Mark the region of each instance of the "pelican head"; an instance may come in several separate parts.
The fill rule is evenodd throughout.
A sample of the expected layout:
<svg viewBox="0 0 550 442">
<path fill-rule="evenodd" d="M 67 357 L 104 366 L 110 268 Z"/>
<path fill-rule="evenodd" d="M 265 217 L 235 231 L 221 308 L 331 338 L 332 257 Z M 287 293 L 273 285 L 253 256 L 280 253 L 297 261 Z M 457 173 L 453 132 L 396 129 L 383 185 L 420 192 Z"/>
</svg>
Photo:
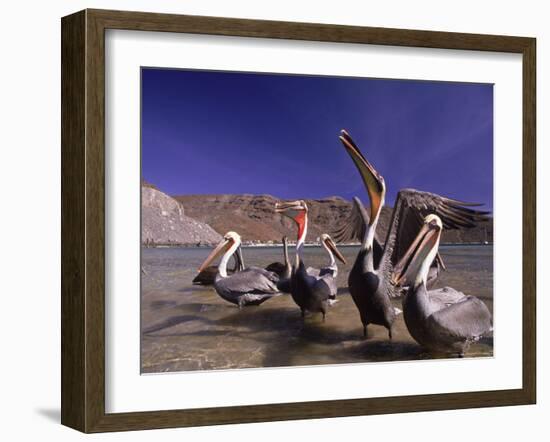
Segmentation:
<svg viewBox="0 0 550 442">
<path fill-rule="evenodd" d="M 346 264 L 346 260 L 338 249 L 336 245 L 332 239 L 328 234 L 324 233 L 323 233 L 320 238 L 322 243 L 325 247 L 326 249 L 331 251 L 342 263 Z"/>
<path fill-rule="evenodd" d="M 343 129 L 339 138 L 356 166 L 362 178 L 368 193 L 370 201 L 370 216 L 369 225 L 373 225 L 377 220 L 384 202 L 386 190 L 384 178 L 379 174 L 373 166 L 363 155 L 348 133 Z"/>
<path fill-rule="evenodd" d="M 396 283 L 404 286 L 411 285 L 415 287 L 424 282 L 425 284 L 429 269 L 438 252 L 440 238 L 443 227 L 441 219 L 436 214 L 429 214 L 425 218 L 421 229 L 403 257 L 394 270 L 396 274 L 395 279 Z"/>
<path fill-rule="evenodd" d="M 307 218 L 308 208 L 306 203 L 302 200 L 293 201 L 276 203 L 275 208 L 276 213 L 280 213 L 285 216 L 290 218 L 297 224 L 298 228 L 298 238 L 301 238 L 306 228 L 307 222 Z"/>
<path fill-rule="evenodd" d="M 297 201 L 279 202 L 275 204 L 275 211 L 284 215 L 292 219 L 297 223 L 299 223 L 299 220 L 308 212 L 308 208 L 306 202 L 302 200 L 295 200 Z"/>
<path fill-rule="evenodd" d="M 213 261 L 221 254 L 226 254 L 230 250 L 234 250 L 238 248 L 241 243 L 241 238 L 239 234 L 233 231 L 231 231 L 226 233 L 221 241 L 205 260 L 198 270 L 199 273 L 206 268 Z"/>
<path fill-rule="evenodd" d="M 241 240 L 241 238 L 239 234 L 233 231 L 228 231 L 224 236 L 224 240 L 231 241 L 233 241 L 240 244 Z"/>
</svg>

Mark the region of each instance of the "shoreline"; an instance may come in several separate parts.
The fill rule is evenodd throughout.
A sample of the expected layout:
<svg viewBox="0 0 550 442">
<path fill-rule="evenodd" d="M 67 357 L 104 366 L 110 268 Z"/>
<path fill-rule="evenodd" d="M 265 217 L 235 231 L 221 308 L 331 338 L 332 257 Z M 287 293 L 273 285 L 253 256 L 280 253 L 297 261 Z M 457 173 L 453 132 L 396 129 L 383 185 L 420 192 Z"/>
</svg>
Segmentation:
<svg viewBox="0 0 550 442">
<path fill-rule="evenodd" d="M 168 248 L 187 248 L 206 249 L 215 247 L 215 244 L 210 245 L 206 244 L 205 245 L 187 244 L 158 244 L 154 245 L 141 243 L 141 248 L 147 249 Z M 466 243 L 441 243 L 440 247 L 483 246 L 493 246 L 494 242 L 470 242 Z M 260 244 L 242 244 L 242 248 L 283 248 L 283 243 L 262 243 Z M 337 245 L 340 247 L 357 247 L 361 245 L 360 243 L 342 243 Z M 321 247 L 321 245 L 317 243 L 305 243 L 303 247 Z M 289 242 L 288 247 L 293 247 L 296 245 Z"/>
</svg>

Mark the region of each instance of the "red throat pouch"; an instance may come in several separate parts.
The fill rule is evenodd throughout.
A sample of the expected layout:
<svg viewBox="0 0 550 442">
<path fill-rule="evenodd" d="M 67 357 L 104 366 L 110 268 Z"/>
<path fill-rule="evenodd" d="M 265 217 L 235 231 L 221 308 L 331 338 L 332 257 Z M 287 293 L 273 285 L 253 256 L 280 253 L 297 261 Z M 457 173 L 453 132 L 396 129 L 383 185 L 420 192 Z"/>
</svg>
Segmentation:
<svg viewBox="0 0 550 442">
<path fill-rule="evenodd" d="M 301 211 L 294 219 L 298 225 L 298 240 L 301 238 L 305 228 L 305 224 L 306 213 L 305 211 Z"/>
</svg>

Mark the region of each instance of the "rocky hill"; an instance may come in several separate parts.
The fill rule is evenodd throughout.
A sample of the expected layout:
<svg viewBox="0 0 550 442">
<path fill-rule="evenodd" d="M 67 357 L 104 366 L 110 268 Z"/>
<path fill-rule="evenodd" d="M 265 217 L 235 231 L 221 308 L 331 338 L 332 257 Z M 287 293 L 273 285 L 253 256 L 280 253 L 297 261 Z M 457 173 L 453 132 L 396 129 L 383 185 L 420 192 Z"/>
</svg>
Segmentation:
<svg viewBox="0 0 550 442">
<path fill-rule="evenodd" d="M 242 237 L 244 242 L 280 242 L 282 235 L 288 235 L 293 239 L 295 229 L 291 220 L 274 212 L 274 206 L 278 199 L 269 195 L 183 195 L 173 197 L 184 206 L 188 216 L 206 223 L 222 235 L 231 230 L 237 231 Z M 330 197 L 319 200 L 306 200 L 309 210 L 309 220 L 307 241 L 314 242 L 323 232 L 332 232 L 347 219 L 352 209 L 352 202 L 338 197 Z M 488 221 L 475 228 L 459 231 L 444 231 L 442 242 L 451 243 L 492 242 L 492 221 Z M 379 223 L 379 237 L 384 239 L 391 216 L 392 208 L 384 206 Z"/>
<path fill-rule="evenodd" d="M 230 230 L 236 230 L 245 241 L 257 241 L 261 242 L 274 241 L 279 242 L 282 236 L 291 234 L 295 229 L 291 220 L 274 212 L 275 203 L 279 200 L 269 195 L 248 195 L 194 195 L 176 196 L 175 199 L 181 202 L 189 216 L 207 223 L 222 234 Z M 320 200 L 307 200 L 309 211 L 308 241 L 315 241 L 319 235 L 346 218 L 351 208 L 351 203 L 337 197 Z"/>
<path fill-rule="evenodd" d="M 143 184 L 142 189 L 142 244 L 199 245 L 211 245 L 221 241 L 221 236 L 217 232 L 208 225 L 204 223 L 191 218 L 185 215 L 183 206 L 179 202 L 150 185 Z"/>
</svg>

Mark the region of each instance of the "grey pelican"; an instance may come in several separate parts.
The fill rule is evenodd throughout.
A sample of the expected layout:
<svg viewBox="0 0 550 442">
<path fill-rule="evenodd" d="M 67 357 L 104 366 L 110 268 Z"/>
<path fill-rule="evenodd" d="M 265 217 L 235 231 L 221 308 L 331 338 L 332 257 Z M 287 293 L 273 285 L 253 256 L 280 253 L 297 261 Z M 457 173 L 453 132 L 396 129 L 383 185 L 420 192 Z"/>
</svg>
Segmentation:
<svg viewBox="0 0 550 442">
<path fill-rule="evenodd" d="M 308 274 L 322 279 L 326 282 L 330 289 L 329 303 L 336 299 L 337 291 L 337 284 L 336 279 L 338 275 L 338 267 L 335 259 L 335 255 L 342 263 L 346 263 L 345 259 L 330 236 L 329 234 L 323 233 L 320 238 L 320 242 L 328 254 L 329 256 L 329 264 L 319 269 L 311 267 L 306 268 Z"/>
<path fill-rule="evenodd" d="M 448 287 L 438 290 L 428 291 L 426 285 L 429 268 L 438 250 L 443 223 L 437 215 L 431 214 L 425 217 L 424 223 L 416 239 L 411 245 L 405 255 L 406 263 L 397 277 L 398 282 L 410 286 L 403 300 L 403 314 L 406 325 L 412 337 L 421 345 L 432 351 L 448 353 L 456 353 L 462 358 L 470 345 L 492 330 L 492 319 L 491 314 L 485 304 L 475 296 L 466 296 L 461 292 Z"/>
<path fill-rule="evenodd" d="M 223 253 L 221 261 L 218 267 L 218 271 L 215 278 L 214 287 L 218 295 L 227 301 L 237 305 L 241 308 L 248 305 L 258 305 L 273 297 L 281 294 L 276 285 L 278 279 L 277 275 L 262 268 L 254 267 L 249 267 L 244 270 L 228 275 L 227 270 L 227 263 L 230 257 L 239 247 L 241 243 L 241 237 L 235 232 L 228 232 L 199 268 L 199 272 L 205 268 L 216 258 Z"/>
<path fill-rule="evenodd" d="M 281 278 L 290 278 L 291 270 L 291 265 L 288 258 L 288 239 L 285 235 L 282 239 L 284 263 L 278 262 L 274 262 L 265 267 L 265 269 L 272 272 L 277 274 Z"/>
<path fill-rule="evenodd" d="M 288 255 L 288 239 L 285 235 L 282 239 L 283 249 L 284 263 L 275 262 L 267 266 L 266 270 L 276 273 L 279 277 L 277 284 L 279 290 L 286 293 L 290 293 L 290 280 L 292 271 L 292 267 Z"/>
<path fill-rule="evenodd" d="M 307 234 L 307 228 L 308 220 L 307 215 L 308 209 L 306 203 L 302 200 L 282 203 L 277 203 L 275 209 L 277 213 L 280 213 L 294 220 L 298 228 L 296 250 L 296 261 L 292 271 L 290 282 L 290 292 L 293 299 L 300 308 L 303 318 L 306 311 L 314 313 L 318 312 L 322 314 L 324 322 L 329 303 L 333 294 L 331 287 L 332 276 L 328 273 L 323 276 L 308 273 L 304 264 L 302 256 L 304 244 Z M 343 259 L 343 258 L 334 245 L 337 259 Z M 331 248 L 333 243 L 327 245 Z"/>
<path fill-rule="evenodd" d="M 193 285 L 213 285 L 215 281 L 216 276 L 218 272 L 218 266 L 208 266 L 198 273 L 192 281 Z M 244 260 L 243 260 L 241 247 L 238 248 L 235 254 L 233 254 L 234 263 L 234 267 L 232 270 L 228 270 L 228 273 L 232 274 L 233 273 L 244 270 Z"/>
<path fill-rule="evenodd" d="M 308 273 L 316 275 L 321 276 L 329 274 L 335 278 L 337 277 L 338 273 L 338 269 L 337 264 L 335 260 L 334 255 L 336 255 L 341 262 L 346 263 L 345 258 L 341 254 L 336 245 L 329 234 L 323 233 L 320 238 L 320 242 L 326 251 L 329 256 L 329 264 L 319 269 L 311 267 L 307 268 Z"/>
<path fill-rule="evenodd" d="M 445 228 L 454 229 L 474 226 L 479 221 L 487 219 L 487 213 L 466 207 L 479 205 L 455 200 L 431 193 L 410 189 L 401 189 L 397 196 L 383 248 L 376 239 L 376 229 L 385 200 L 386 188 L 384 179 L 362 154 L 347 132 L 342 130 L 340 140 L 356 166 L 366 187 L 370 202 L 370 219 L 359 200 L 354 198 L 355 205 L 349 223 L 345 224 L 335 235 L 337 241 L 348 241 L 355 238 L 361 238 L 361 247 L 348 278 L 349 290 L 358 309 L 363 326 L 363 333 L 366 338 L 368 324 L 382 325 L 387 328 L 390 340 L 392 336 L 392 325 L 397 314 L 390 300 L 400 295 L 403 289 L 397 282 L 395 276 L 407 262 L 402 258 L 413 241 L 423 221 L 423 217 L 430 213 L 439 215 Z"/>
</svg>

